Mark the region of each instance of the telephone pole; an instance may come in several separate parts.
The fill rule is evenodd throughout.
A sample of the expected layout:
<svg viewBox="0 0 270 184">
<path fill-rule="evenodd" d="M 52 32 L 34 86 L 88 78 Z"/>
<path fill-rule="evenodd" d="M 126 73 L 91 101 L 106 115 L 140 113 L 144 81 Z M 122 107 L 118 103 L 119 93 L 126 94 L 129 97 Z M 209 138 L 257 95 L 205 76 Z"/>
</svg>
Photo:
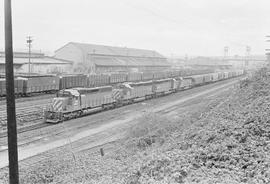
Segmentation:
<svg viewBox="0 0 270 184">
<path fill-rule="evenodd" d="M 249 66 L 249 62 L 251 58 L 250 59 L 251 53 L 251 47 L 250 46 L 246 46 L 246 53 L 245 66 L 248 67 Z"/>
<path fill-rule="evenodd" d="M 32 37 L 31 36 L 27 36 L 27 41 L 29 53 L 28 57 L 29 55 L 28 62 L 28 72 L 30 76 L 31 70 L 31 48 L 32 44 L 31 46 L 33 39 L 32 41 Z"/>
<path fill-rule="evenodd" d="M 229 53 L 229 48 L 230 47 L 226 46 L 224 48 L 224 59 L 228 57 Z"/>
<path fill-rule="evenodd" d="M 18 184 L 19 182 L 18 161 L 17 138 L 17 132 L 16 117 L 15 104 L 14 85 L 13 62 L 13 52 L 12 29 L 12 17 L 11 4 L 11 0 L 6 0 L 4 1 L 5 26 L 5 65 L 6 87 L 6 93 L 7 91 L 6 100 L 7 116 L 8 138 L 8 144 L 9 166 L 9 180 L 10 184 Z"/>
</svg>

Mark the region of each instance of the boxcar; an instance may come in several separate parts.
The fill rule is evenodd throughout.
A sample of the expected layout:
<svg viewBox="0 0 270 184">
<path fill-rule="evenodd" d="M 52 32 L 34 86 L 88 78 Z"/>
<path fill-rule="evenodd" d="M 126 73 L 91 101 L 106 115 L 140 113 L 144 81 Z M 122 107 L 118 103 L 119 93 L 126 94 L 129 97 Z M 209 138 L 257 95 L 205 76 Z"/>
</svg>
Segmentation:
<svg viewBox="0 0 270 184">
<path fill-rule="evenodd" d="M 227 79 L 229 76 L 229 72 L 223 72 L 223 79 Z"/>
<path fill-rule="evenodd" d="M 25 80 L 16 78 L 15 80 L 14 78 L 14 93 L 18 95 L 23 95 L 24 93 L 24 81 Z"/>
<path fill-rule="evenodd" d="M 141 81 L 142 79 L 142 73 L 128 73 L 127 76 L 127 81 L 130 82 L 137 81 Z"/>
<path fill-rule="evenodd" d="M 233 77 L 233 73 L 234 72 L 230 71 L 228 73 L 228 78 L 232 78 Z"/>
<path fill-rule="evenodd" d="M 64 76 L 60 76 L 60 89 L 65 89 L 79 87 L 85 87 L 87 84 L 87 76 L 85 75 L 62 75 Z"/>
<path fill-rule="evenodd" d="M 127 80 L 127 74 L 119 73 L 114 73 L 116 74 L 111 74 L 110 77 L 110 84 L 121 83 L 122 82 L 126 82 Z"/>
<path fill-rule="evenodd" d="M 219 79 L 219 74 L 217 73 L 212 73 L 212 81 L 218 81 Z"/>
<path fill-rule="evenodd" d="M 184 77 L 186 78 L 182 78 L 182 80 L 176 80 L 179 81 L 177 88 L 177 90 L 181 90 L 190 88 L 192 85 L 192 78 L 188 77 Z"/>
<path fill-rule="evenodd" d="M 156 93 L 160 93 L 169 92 L 173 90 L 173 80 L 171 79 L 164 79 L 160 80 L 157 80 L 153 82 L 153 92 Z"/>
<path fill-rule="evenodd" d="M 204 83 L 208 83 L 212 82 L 212 74 L 203 74 L 203 77 Z"/>
<path fill-rule="evenodd" d="M 194 75 L 189 77 L 193 78 L 192 79 L 192 83 L 194 84 L 191 84 L 195 86 L 198 85 L 202 85 L 204 82 L 204 76 L 202 75 Z"/>
<path fill-rule="evenodd" d="M 24 88 L 23 89 L 24 94 L 28 94 L 32 93 L 43 92 L 55 91 L 59 90 L 59 77 L 53 76 L 49 76 L 51 77 L 42 77 L 24 78 L 17 78 L 19 79 L 23 79 L 24 81 L 24 85 L 23 83 Z"/>
<path fill-rule="evenodd" d="M 110 76 L 108 75 L 101 74 L 99 75 L 89 75 L 88 78 L 87 86 L 90 87 L 106 86 L 107 85 L 110 83 Z"/>
<path fill-rule="evenodd" d="M 218 80 L 222 80 L 224 78 L 223 73 L 224 72 L 218 72 Z"/>
<path fill-rule="evenodd" d="M 15 78 L 14 81 L 14 93 L 17 95 L 23 95 L 24 93 L 24 80 L 22 79 Z M 6 94 L 6 80 L 3 78 L 1 78 L 0 81 L 0 96 L 5 96 Z"/>
</svg>

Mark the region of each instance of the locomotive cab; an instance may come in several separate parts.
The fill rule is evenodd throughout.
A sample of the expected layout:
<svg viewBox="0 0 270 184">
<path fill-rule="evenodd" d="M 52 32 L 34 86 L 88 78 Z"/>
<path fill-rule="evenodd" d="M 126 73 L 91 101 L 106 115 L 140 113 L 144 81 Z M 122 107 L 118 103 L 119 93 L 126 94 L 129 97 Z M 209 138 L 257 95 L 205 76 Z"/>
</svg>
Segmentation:
<svg viewBox="0 0 270 184">
<path fill-rule="evenodd" d="M 47 122 L 56 123 L 63 120 L 63 114 L 69 112 L 80 109 L 80 95 L 78 91 L 73 89 L 63 89 L 65 90 L 60 90 L 56 95 L 56 97 L 52 99 L 52 101 L 50 105 L 45 111 L 44 115 L 46 123 Z"/>
<path fill-rule="evenodd" d="M 54 111 L 72 111 L 80 108 L 80 93 L 75 89 L 64 89 L 66 90 L 61 90 L 57 93 L 57 97 L 53 99 Z M 59 100 L 61 102 L 60 104 L 62 105 L 58 106 L 60 105 L 56 106 L 57 101 L 59 104 Z M 57 109 L 58 108 L 60 109 Z"/>
</svg>

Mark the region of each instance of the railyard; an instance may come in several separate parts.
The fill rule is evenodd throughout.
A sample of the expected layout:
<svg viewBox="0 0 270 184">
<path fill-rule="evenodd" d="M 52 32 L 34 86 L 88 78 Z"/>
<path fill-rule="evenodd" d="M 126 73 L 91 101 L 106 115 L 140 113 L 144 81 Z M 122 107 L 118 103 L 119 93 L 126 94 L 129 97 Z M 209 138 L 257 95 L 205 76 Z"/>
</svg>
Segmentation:
<svg viewBox="0 0 270 184">
<path fill-rule="evenodd" d="M 107 141 L 96 139 L 92 140 L 90 139 L 96 136 L 102 136 L 106 132 L 111 129 L 131 126 L 132 124 L 136 123 L 136 119 L 140 118 L 143 114 L 154 113 L 168 114 L 171 116 L 184 106 L 191 101 L 193 105 L 197 100 L 197 102 L 212 95 L 216 95 L 224 91 L 226 91 L 239 82 L 239 78 L 231 79 L 227 81 L 223 81 L 191 89 L 157 99 L 154 99 L 149 101 L 141 102 L 131 105 L 93 115 L 80 118 L 68 121 L 61 124 L 53 125 L 44 127 L 19 133 L 19 148 L 21 155 L 19 154 L 20 161 L 40 154 L 42 159 L 50 157 L 46 155 L 47 150 L 55 149 L 58 147 L 62 147 L 73 142 L 80 142 L 78 148 L 74 147 L 74 151 L 78 151 L 98 146 L 100 141 L 104 144 L 119 139 L 124 132 L 119 131 L 119 134 L 113 134 L 111 138 L 105 137 Z M 4 158 L 6 154 L 6 139 L 1 137 L 0 141 L 2 146 L 1 149 L 1 157 Z M 1 162 L 1 167 L 6 166 L 8 160 Z M 88 145 L 88 141 L 82 141 L 85 139 L 88 140 L 89 136 L 91 144 Z M 31 163 L 31 159 L 26 161 L 29 165 Z M 35 160 L 40 160 L 35 157 Z M 45 152 L 45 157 L 43 154 Z"/>
<path fill-rule="evenodd" d="M 256 184 L 270 183 L 270 51 L 263 42 L 270 42 L 268 34 L 264 36 L 266 40 L 262 41 L 262 35 L 269 31 L 268 1 L 243 1 L 221 0 L 218 4 L 215 0 L 197 1 L 134 1 L 130 0 L 106 1 L 39 1 L 30 0 L 11 4 L 11 0 L 5 0 L 0 6 L 4 11 L 4 45 L 0 45 L 0 183 L 6 184 L 67 183 L 124 184 L 205 183 Z"/>
</svg>

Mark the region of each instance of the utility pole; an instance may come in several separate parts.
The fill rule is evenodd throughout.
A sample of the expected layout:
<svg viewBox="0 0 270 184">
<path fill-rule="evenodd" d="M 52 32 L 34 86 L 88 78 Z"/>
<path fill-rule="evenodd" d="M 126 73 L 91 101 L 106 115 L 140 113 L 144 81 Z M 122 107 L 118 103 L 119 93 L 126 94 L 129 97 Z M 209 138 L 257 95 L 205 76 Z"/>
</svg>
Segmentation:
<svg viewBox="0 0 270 184">
<path fill-rule="evenodd" d="M 246 53 L 245 66 L 248 67 L 249 66 L 249 62 L 251 58 L 250 59 L 251 51 L 251 47 L 250 46 L 246 46 Z"/>
<path fill-rule="evenodd" d="M 28 73 L 30 76 L 31 70 L 31 48 L 32 44 L 31 46 L 33 39 L 32 41 L 32 37 L 31 36 L 27 36 L 27 41 L 29 52 L 29 56 L 28 60 L 29 58 L 28 63 Z"/>
<path fill-rule="evenodd" d="M 228 57 L 229 49 L 228 45 L 227 47 L 226 45 L 224 48 L 224 60 Z"/>
<path fill-rule="evenodd" d="M 7 116 L 8 138 L 8 143 L 9 165 L 9 180 L 10 184 L 18 184 L 19 182 L 18 161 L 17 138 L 17 132 L 16 117 L 15 104 L 14 85 L 13 62 L 13 47 L 12 42 L 13 44 L 12 37 L 12 17 L 11 4 L 11 0 L 5 0 L 4 3 L 5 11 L 4 9 L 5 15 L 5 65 L 6 85 L 6 89 L 7 93 L 6 100 Z"/>
</svg>

